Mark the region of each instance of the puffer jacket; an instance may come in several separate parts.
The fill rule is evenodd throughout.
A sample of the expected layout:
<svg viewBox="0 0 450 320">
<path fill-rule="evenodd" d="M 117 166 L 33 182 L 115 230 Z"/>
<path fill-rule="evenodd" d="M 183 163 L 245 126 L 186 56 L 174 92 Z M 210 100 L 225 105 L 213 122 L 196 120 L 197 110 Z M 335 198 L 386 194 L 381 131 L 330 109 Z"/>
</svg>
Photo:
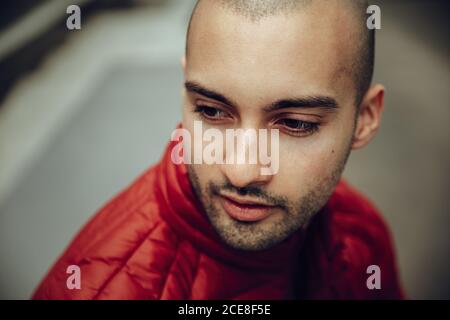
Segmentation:
<svg viewBox="0 0 450 320">
<path fill-rule="evenodd" d="M 313 219 L 306 231 L 299 231 L 280 244 L 270 249 L 257 252 L 249 252 L 232 249 L 223 243 L 214 230 L 193 193 L 185 165 L 174 165 L 170 158 L 170 151 L 173 144 L 169 144 L 162 161 L 142 174 L 136 181 L 106 204 L 82 229 L 48 273 L 33 295 L 33 299 L 297 299 L 396 299 L 404 297 L 399 283 L 392 244 L 386 225 L 372 205 L 343 181 L 339 183 L 327 204 Z M 366 271 L 370 265 L 378 265 L 381 276 L 381 289 L 368 289 L 367 279 L 372 275 Z M 67 285 L 68 269 L 72 265 L 79 266 L 81 288 L 72 288 Z"/>
</svg>

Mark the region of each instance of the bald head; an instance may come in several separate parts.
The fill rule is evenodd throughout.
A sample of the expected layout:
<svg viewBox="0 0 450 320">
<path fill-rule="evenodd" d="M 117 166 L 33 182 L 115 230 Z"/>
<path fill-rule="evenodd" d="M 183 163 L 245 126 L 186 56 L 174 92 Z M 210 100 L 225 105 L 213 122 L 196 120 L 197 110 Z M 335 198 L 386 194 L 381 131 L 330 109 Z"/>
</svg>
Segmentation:
<svg viewBox="0 0 450 320">
<path fill-rule="evenodd" d="M 331 5 L 338 3 L 340 10 L 344 11 L 346 17 L 350 17 L 351 23 L 344 23 L 353 30 L 342 31 L 340 35 L 341 39 L 332 39 L 344 42 L 345 39 L 348 43 L 348 49 L 352 51 L 352 58 L 347 60 L 347 64 L 340 69 L 350 72 L 354 80 L 355 94 L 355 104 L 359 105 L 364 94 L 370 86 L 372 80 L 374 63 L 374 45 L 375 39 L 374 30 L 369 30 L 366 26 L 366 15 L 367 1 L 363 0 L 336 0 L 327 2 L 315 0 L 198 0 L 192 13 L 188 28 L 186 44 L 186 55 L 187 59 L 189 55 L 190 35 L 192 26 L 195 22 L 198 12 L 205 8 L 214 6 L 231 13 L 237 16 L 256 24 L 265 19 L 275 16 L 281 16 L 289 18 L 300 12 L 314 15 L 319 27 L 322 20 L 325 22 L 332 18 L 326 15 L 334 14 L 330 9 L 330 12 L 318 15 L 314 8 L 316 4 L 333 6 Z M 341 45 L 336 51 L 343 48 Z M 335 52 L 339 55 L 343 52 Z"/>
<path fill-rule="evenodd" d="M 351 24 L 353 37 L 348 44 L 351 48 L 346 48 L 353 51 L 353 56 L 348 65 L 343 67 L 350 71 L 354 80 L 355 94 L 355 102 L 358 107 L 364 94 L 370 86 L 372 80 L 374 64 L 375 30 L 369 30 L 366 26 L 366 9 L 368 5 L 366 0 L 335 0 L 328 3 L 338 2 L 341 9 L 347 12 L 353 21 Z M 186 44 L 186 57 L 189 57 L 189 47 L 191 28 L 199 10 L 207 2 L 209 6 L 213 5 L 230 12 L 235 15 L 256 23 L 265 18 L 280 15 L 288 17 L 298 12 L 302 11 L 307 13 L 316 14 L 313 10 L 309 10 L 315 3 L 324 1 L 310 0 L 198 0 L 192 13 L 188 28 Z M 343 32 L 342 37 L 343 39 L 347 37 L 350 32 Z M 326 20 L 327 16 L 319 16 L 317 20 Z"/>
<path fill-rule="evenodd" d="M 233 10 L 237 14 L 239 14 L 251 19 L 254 21 L 269 16 L 278 14 L 283 13 L 287 14 L 296 10 L 303 7 L 311 2 L 311 0 L 267 0 L 263 1 L 257 0 L 219 0 L 223 5 Z"/>
</svg>

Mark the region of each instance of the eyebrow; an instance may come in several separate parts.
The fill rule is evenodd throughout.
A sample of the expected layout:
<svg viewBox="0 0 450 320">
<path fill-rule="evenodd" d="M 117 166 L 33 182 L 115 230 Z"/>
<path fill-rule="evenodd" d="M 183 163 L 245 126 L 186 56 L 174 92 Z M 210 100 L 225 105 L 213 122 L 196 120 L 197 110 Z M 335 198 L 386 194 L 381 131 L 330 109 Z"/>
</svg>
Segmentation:
<svg viewBox="0 0 450 320">
<path fill-rule="evenodd" d="M 301 98 L 285 99 L 279 100 L 275 102 L 264 108 L 264 111 L 270 112 L 282 109 L 295 108 L 303 108 L 307 109 L 314 108 L 324 109 L 330 111 L 339 108 L 339 106 L 337 102 L 334 98 L 326 96 L 306 96 Z"/>
<path fill-rule="evenodd" d="M 314 108 L 325 109 L 330 111 L 339 108 L 337 101 L 333 98 L 328 96 L 312 96 L 307 96 L 299 98 L 286 99 L 282 99 L 274 102 L 262 109 L 266 112 L 271 112 L 282 109 L 295 108 L 303 108 L 307 109 Z M 185 81 L 185 87 L 187 91 L 196 93 L 211 99 L 216 100 L 224 104 L 235 107 L 235 105 L 230 99 L 219 93 L 214 91 L 215 90 L 208 89 L 195 82 L 189 81 Z"/>
<path fill-rule="evenodd" d="M 200 95 L 204 96 L 211 99 L 216 100 L 222 103 L 230 106 L 234 106 L 230 99 L 226 98 L 225 96 L 210 89 L 208 89 L 202 86 L 195 82 L 190 81 L 186 81 L 185 83 L 185 87 L 187 91 L 199 94 Z"/>
</svg>

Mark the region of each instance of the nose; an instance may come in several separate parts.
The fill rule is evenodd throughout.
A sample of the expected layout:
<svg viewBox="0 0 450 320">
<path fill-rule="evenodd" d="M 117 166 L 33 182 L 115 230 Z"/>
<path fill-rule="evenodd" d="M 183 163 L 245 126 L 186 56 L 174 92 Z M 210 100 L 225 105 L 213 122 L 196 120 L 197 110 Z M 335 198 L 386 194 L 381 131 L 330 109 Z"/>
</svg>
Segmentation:
<svg viewBox="0 0 450 320">
<path fill-rule="evenodd" d="M 237 136 L 237 140 L 232 140 L 228 136 L 224 152 L 225 159 L 221 167 L 222 172 L 235 187 L 241 188 L 250 185 L 258 185 L 267 184 L 271 179 L 271 175 L 265 175 L 261 174 L 263 170 L 260 161 L 258 154 L 258 139 L 256 130 L 249 128 L 236 132 Z M 237 143 L 233 143 L 229 144 L 229 140 Z M 231 158 L 231 162 L 227 161 Z"/>
<path fill-rule="evenodd" d="M 251 185 L 264 185 L 270 182 L 272 178 L 272 175 L 261 175 L 261 166 L 257 164 L 221 164 L 221 171 L 231 184 L 238 188 L 242 188 Z"/>
</svg>

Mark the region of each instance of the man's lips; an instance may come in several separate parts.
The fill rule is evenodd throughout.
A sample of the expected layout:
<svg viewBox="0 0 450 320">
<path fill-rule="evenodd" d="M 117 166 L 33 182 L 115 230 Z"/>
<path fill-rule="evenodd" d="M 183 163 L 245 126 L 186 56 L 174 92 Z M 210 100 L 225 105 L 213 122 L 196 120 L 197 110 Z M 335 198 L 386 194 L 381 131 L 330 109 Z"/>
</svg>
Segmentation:
<svg viewBox="0 0 450 320">
<path fill-rule="evenodd" d="M 276 207 L 271 205 L 265 204 L 248 199 L 244 199 L 238 198 L 222 195 L 220 195 L 220 200 L 223 207 L 227 214 L 232 218 L 236 220 L 247 222 L 254 222 L 262 220 L 269 216 L 272 212 L 272 210 Z"/>
</svg>

